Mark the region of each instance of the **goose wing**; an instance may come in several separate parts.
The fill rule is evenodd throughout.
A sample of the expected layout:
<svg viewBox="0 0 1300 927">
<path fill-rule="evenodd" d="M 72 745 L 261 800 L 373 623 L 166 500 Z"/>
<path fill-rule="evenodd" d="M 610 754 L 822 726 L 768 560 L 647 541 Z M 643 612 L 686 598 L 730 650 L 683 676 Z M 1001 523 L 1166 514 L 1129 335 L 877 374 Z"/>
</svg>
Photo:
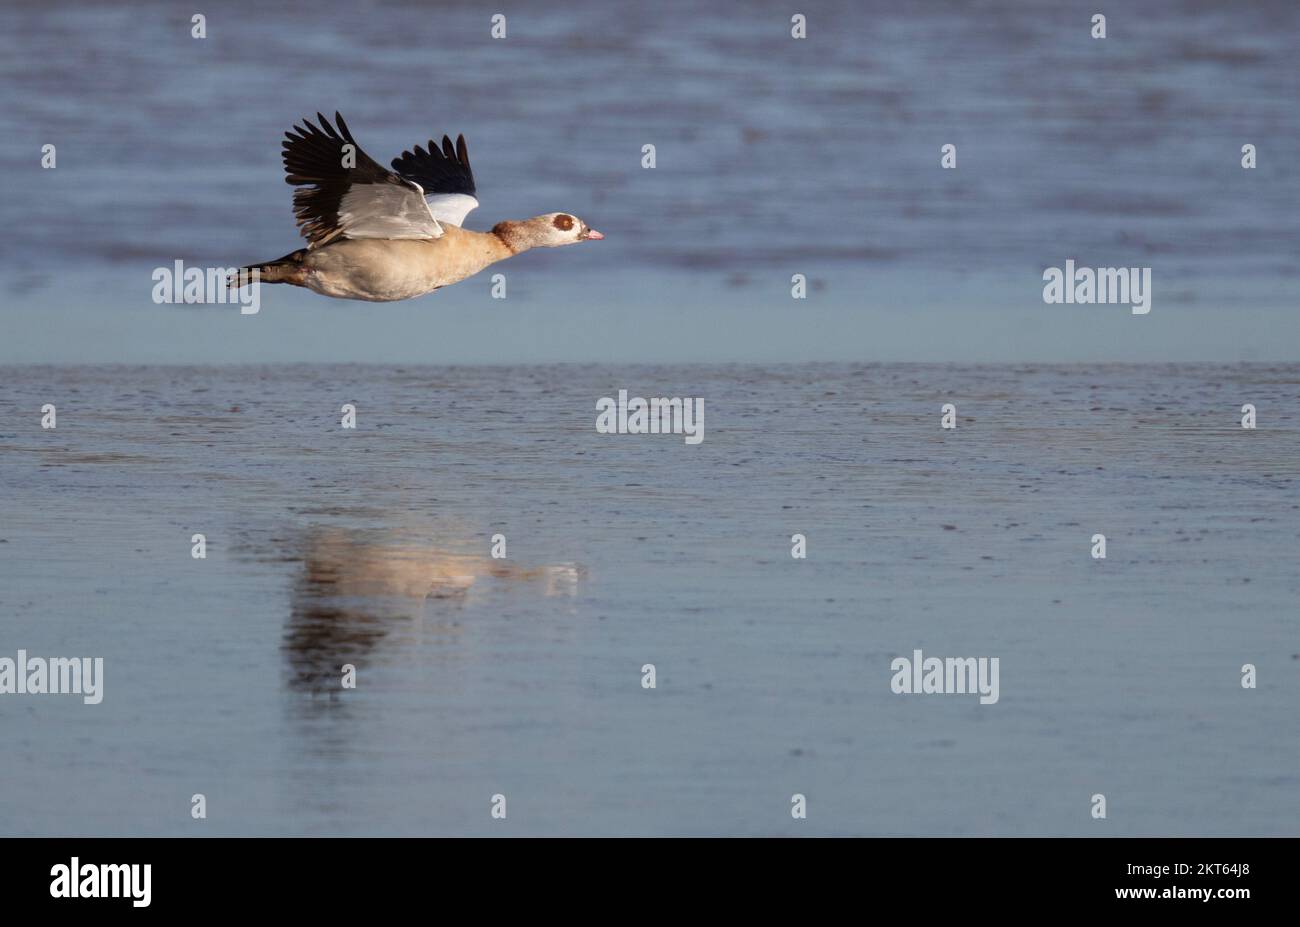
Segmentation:
<svg viewBox="0 0 1300 927">
<path fill-rule="evenodd" d="M 294 194 L 294 210 L 301 233 L 313 249 L 341 237 L 377 239 L 437 239 L 444 233 L 424 197 L 424 189 L 416 182 L 382 167 L 357 146 L 340 113 L 335 114 L 336 129 L 318 112 L 319 126 L 306 119 L 287 134 L 282 146 L 287 183 L 300 187 Z"/>
<path fill-rule="evenodd" d="M 475 183 L 470 165 L 464 135 L 459 135 L 454 146 L 448 136 L 444 135 L 440 149 L 434 140 L 428 140 L 428 151 L 416 144 L 412 151 L 405 151 L 390 163 L 399 176 L 423 189 L 430 211 L 437 221 L 461 226 L 467 214 L 478 206 Z"/>
</svg>

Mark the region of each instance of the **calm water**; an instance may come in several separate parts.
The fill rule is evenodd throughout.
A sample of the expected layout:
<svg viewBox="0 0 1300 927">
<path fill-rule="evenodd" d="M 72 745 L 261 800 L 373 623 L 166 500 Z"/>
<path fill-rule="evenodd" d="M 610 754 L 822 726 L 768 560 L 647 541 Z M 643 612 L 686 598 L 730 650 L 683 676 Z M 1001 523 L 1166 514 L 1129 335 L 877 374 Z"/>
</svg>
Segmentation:
<svg viewBox="0 0 1300 927">
<path fill-rule="evenodd" d="M 0 697 L 0 834 L 1295 834 L 1300 816 L 1300 648 L 1294 610 L 1300 587 L 1300 366 L 801 366 L 448 368 L 357 366 L 0 368 L 0 655 L 104 656 L 105 700 L 92 708 L 74 697 Z M 891 695 L 889 661 L 918 647 L 933 656 L 999 656 L 1001 701 Z M 618 391 L 704 397 L 705 441 L 596 434 L 594 400 Z M 961 416 L 956 432 L 939 429 L 939 406 L 951 400 Z M 340 430 L 337 410 L 348 401 L 360 410 L 356 431 Z M 1090 820 L 1088 798 L 1107 794 L 1109 820 Z M 793 792 L 808 796 L 809 820 L 790 820 Z M 57 404 L 58 429 L 40 430 L 39 407 Z M 1258 430 L 1238 427 L 1242 403 L 1258 407 Z M 359 668 L 355 691 L 337 686 L 342 663 Z M 789 557 L 793 532 L 808 535 L 808 559 Z M 192 794 L 207 795 L 208 820 L 189 818 Z M 1089 558 L 1090 537 L 1108 535 L 1108 559 Z M 508 819 L 490 820 L 492 794 L 507 795 Z M 487 557 L 495 533 L 507 536 L 508 560 Z M 1240 688 L 1240 666 L 1257 665 L 1259 688 Z M 207 535 L 207 560 L 190 558 L 192 533 Z M 644 663 L 658 669 L 658 689 L 640 688 Z"/>
<path fill-rule="evenodd" d="M 327 2 L 207 4 L 207 39 L 190 38 L 190 8 L 167 3 L 12 3 L 0 8 L 0 75 L 7 93 L 0 119 L 0 164 L 6 172 L 4 255 L 6 338 L 0 362 L 344 360 L 431 362 L 814 360 L 1300 360 L 1300 188 L 1292 163 L 1300 144 L 1299 6 L 1291 0 L 1229 4 L 1204 0 L 1155 0 L 1112 11 L 1107 40 L 1088 36 L 1095 2 L 805 2 L 809 39 L 789 38 L 791 4 L 612 3 L 590 0 L 509 11 L 507 40 L 491 40 L 489 3 Z M 483 202 L 470 227 L 559 209 L 578 213 L 609 236 L 602 244 L 512 260 L 508 312 L 490 299 L 486 277 L 396 308 L 363 308 L 277 287 L 268 289 L 267 330 L 230 332 L 149 300 L 152 269 L 177 261 L 218 267 L 278 256 L 298 246 L 278 150 L 283 131 L 305 115 L 342 110 L 364 148 L 382 162 L 431 135 L 466 133 Z M 1088 266 L 1152 266 L 1156 291 L 1153 316 L 1119 328 L 1121 313 L 1043 306 L 1041 272 L 1071 257 Z M 792 322 L 788 281 L 796 271 L 809 276 L 814 295 Z M 958 170 L 939 170 L 939 147 L 958 145 Z M 1240 169 L 1241 144 L 1258 146 L 1258 169 Z M 58 169 L 39 169 L 41 145 L 57 145 Z M 640 168 L 644 144 L 657 146 L 656 170 Z"/>
</svg>

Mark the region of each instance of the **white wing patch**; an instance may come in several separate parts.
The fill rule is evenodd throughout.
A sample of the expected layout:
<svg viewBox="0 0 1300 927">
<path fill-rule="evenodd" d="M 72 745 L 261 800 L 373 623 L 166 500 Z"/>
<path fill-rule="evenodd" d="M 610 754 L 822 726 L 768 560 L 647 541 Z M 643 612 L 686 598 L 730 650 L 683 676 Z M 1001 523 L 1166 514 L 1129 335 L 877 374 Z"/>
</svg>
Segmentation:
<svg viewBox="0 0 1300 927">
<path fill-rule="evenodd" d="M 443 231 L 423 195 L 423 190 L 416 184 L 354 184 L 341 198 L 338 210 L 338 226 L 345 237 L 355 239 L 434 239 L 443 236 Z"/>
<path fill-rule="evenodd" d="M 429 210 L 436 221 L 460 227 L 468 213 L 479 206 L 478 200 L 471 195 L 460 193 L 450 193 L 448 194 L 431 194 L 426 197 Z"/>
</svg>

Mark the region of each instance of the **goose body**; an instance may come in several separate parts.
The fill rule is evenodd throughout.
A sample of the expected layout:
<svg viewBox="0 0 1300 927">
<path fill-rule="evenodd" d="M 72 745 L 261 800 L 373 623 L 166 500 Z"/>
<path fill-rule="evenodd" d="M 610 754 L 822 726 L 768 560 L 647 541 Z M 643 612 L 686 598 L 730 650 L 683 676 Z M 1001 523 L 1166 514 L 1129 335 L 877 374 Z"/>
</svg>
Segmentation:
<svg viewBox="0 0 1300 927">
<path fill-rule="evenodd" d="M 454 146 L 446 135 L 440 148 L 430 139 L 428 152 L 418 145 L 392 161 L 393 170 L 385 169 L 366 155 L 353 139 L 341 115 L 335 114 L 336 128 L 318 113 L 319 127 L 308 120 L 287 135 L 282 147 L 287 183 L 297 186 L 293 207 L 307 246 L 273 261 L 251 265 L 230 278 L 232 287 L 248 281 L 253 270 L 260 282 L 283 283 L 304 287 L 329 297 L 391 302 L 416 297 L 470 277 L 492 264 L 534 247 L 556 247 L 604 237 L 571 213 L 549 213 L 526 220 L 500 222 L 488 233 L 460 228 L 466 215 L 479 204 L 463 135 Z"/>
</svg>

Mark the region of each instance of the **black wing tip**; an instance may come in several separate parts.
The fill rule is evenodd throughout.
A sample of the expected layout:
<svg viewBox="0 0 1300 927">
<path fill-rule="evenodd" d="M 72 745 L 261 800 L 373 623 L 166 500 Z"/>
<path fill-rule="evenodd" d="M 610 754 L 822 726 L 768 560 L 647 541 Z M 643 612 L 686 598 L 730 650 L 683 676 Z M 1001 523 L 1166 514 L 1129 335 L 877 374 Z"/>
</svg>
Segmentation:
<svg viewBox="0 0 1300 927">
<path fill-rule="evenodd" d="M 449 135 L 443 134 L 441 145 L 434 139 L 427 140 L 428 151 L 418 144 L 412 146 L 412 150 L 405 150 L 391 162 L 395 167 L 400 163 L 417 162 L 422 159 L 448 160 L 453 164 L 469 169 L 470 165 L 465 137 L 462 133 L 457 136 L 454 145 Z"/>
<path fill-rule="evenodd" d="M 404 150 L 398 157 L 394 158 L 392 163 L 396 166 L 399 162 L 406 163 L 417 163 L 422 160 L 432 159 L 436 161 L 447 159 L 456 162 L 457 158 L 447 153 L 451 150 L 451 143 L 449 137 L 444 134 L 441 146 L 433 138 L 427 142 L 428 150 L 418 144 L 413 145 L 411 150 Z M 463 136 L 460 136 L 460 143 L 463 147 Z"/>
<path fill-rule="evenodd" d="M 336 111 L 335 116 L 335 123 L 339 132 L 346 141 L 353 144 L 353 139 L 349 129 L 340 112 Z"/>
<path fill-rule="evenodd" d="M 352 142 L 351 134 L 340 112 L 336 111 L 333 125 L 328 117 L 317 111 L 315 124 L 309 116 L 300 118 L 301 124 L 294 123 L 291 130 L 285 132 L 286 139 L 292 140 L 322 134 L 332 138 L 341 138 L 347 141 Z"/>
<path fill-rule="evenodd" d="M 469 163 L 467 145 L 463 134 L 458 134 L 454 144 L 449 135 L 443 134 L 440 142 L 432 137 L 427 143 L 427 151 L 419 144 L 412 145 L 410 149 L 404 150 L 390 161 L 391 168 L 404 180 L 418 184 L 427 195 L 462 193 L 473 196 L 476 192 L 472 169 Z"/>
</svg>

